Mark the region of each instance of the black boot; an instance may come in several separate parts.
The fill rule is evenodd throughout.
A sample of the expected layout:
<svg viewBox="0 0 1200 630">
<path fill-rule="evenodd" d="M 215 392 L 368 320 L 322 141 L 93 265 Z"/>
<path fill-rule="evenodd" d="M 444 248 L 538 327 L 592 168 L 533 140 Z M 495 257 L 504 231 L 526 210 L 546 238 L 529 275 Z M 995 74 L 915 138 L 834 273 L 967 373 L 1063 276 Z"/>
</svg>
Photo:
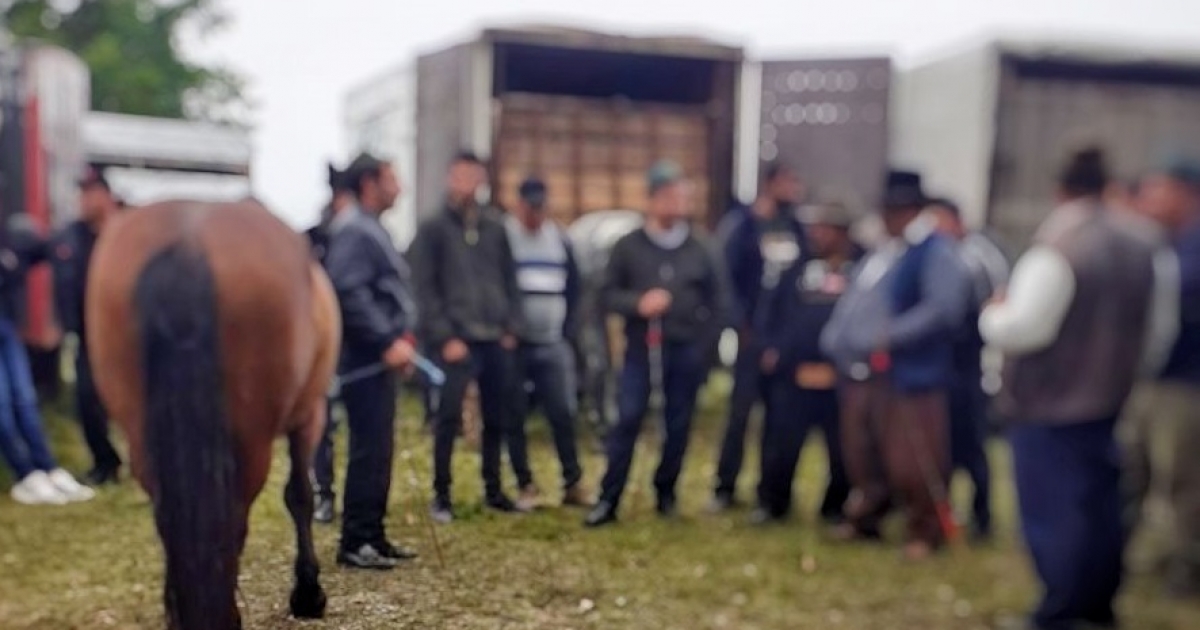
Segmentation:
<svg viewBox="0 0 1200 630">
<path fill-rule="evenodd" d="M 585 527 L 592 528 L 598 528 L 610 524 L 615 523 L 617 519 L 616 507 L 610 502 L 601 500 L 595 506 L 587 515 L 584 522 Z"/>
</svg>

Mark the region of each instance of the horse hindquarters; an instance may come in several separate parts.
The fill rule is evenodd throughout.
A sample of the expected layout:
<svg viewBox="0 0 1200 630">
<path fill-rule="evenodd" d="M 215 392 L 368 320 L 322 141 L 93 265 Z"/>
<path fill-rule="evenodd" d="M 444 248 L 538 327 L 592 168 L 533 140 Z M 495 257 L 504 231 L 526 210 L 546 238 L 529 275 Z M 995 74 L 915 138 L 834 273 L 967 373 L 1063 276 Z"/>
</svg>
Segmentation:
<svg viewBox="0 0 1200 630">
<path fill-rule="evenodd" d="M 180 241 L 164 249 L 149 260 L 136 283 L 135 304 L 141 338 L 143 376 L 145 385 L 145 453 L 156 523 L 166 557 L 165 603 L 170 627 L 176 630 L 234 630 L 242 628 L 235 598 L 239 556 L 246 532 L 246 505 L 239 493 L 239 473 L 224 400 L 215 279 L 204 254 L 197 248 Z"/>
</svg>

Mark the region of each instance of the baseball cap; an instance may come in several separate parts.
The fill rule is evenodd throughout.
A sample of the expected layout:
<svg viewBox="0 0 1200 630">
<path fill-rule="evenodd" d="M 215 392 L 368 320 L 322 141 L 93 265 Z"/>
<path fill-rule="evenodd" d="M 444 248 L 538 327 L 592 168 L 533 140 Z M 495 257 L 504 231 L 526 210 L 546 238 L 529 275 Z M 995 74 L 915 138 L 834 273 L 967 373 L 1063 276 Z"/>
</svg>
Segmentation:
<svg viewBox="0 0 1200 630">
<path fill-rule="evenodd" d="M 532 209 L 544 209 L 547 199 L 547 187 L 543 181 L 535 177 L 528 177 L 520 186 L 518 191 L 520 198 L 528 204 Z"/>
<path fill-rule="evenodd" d="M 662 189 L 683 180 L 684 176 L 682 169 L 675 162 L 667 160 L 659 160 L 648 170 L 647 177 L 648 194 L 653 195 Z"/>
</svg>

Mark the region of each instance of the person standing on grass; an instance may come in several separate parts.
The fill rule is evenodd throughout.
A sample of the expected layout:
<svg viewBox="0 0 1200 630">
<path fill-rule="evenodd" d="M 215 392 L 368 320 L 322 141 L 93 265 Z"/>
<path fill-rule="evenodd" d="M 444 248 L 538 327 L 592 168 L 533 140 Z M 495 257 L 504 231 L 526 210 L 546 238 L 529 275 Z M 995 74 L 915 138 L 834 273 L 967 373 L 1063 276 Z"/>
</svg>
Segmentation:
<svg viewBox="0 0 1200 630">
<path fill-rule="evenodd" d="M 105 222 L 121 210 L 104 173 L 98 167 L 89 167 L 78 183 L 80 195 L 80 218 L 63 229 L 50 245 L 52 252 L 56 309 L 64 329 L 76 335 L 78 344 L 74 363 L 76 376 L 75 399 L 78 418 L 94 463 L 84 479 L 91 485 L 98 486 L 117 482 L 122 461 L 109 438 L 109 419 L 94 382 L 87 349 L 88 334 L 84 313 L 87 277 L 91 252 Z"/>
<path fill-rule="evenodd" d="M 1032 248 L 1015 264 L 1010 285 L 981 314 L 979 325 L 984 340 L 1005 353 L 1007 363 L 1000 403 L 1012 426 L 1010 436 L 1023 535 L 1044 588 L 1043 599 L 1031 618 L 1039 630 L 1117 626 L 1113 603 L 1122 579 L 1123 530 L 1121 516 L 1120 473 L 1113 428 L 1139 371 L 1152 373 L 1166 358 L 1178 327 L 1178 271 L 1173 255 L 1145 219 L 1108 207 L 1102 198 L 1109 180 L 1102 152 L 1090 148 L 1073 155 L 1059 179 L 1060 203 L 1037 231 Z"/>
<path fill-rule="evenodd" d="M 1173 242 L 1179 266 L 1181 291 L 1178 338 L 1163 370 L 1136 388 L 1122 420 L 1124 472 L 1128 492 L 1127 520 L 1130 530 L 1138 523 L 1144 500 L 1151 491 L 1162 491 L 1170 508 L 1172 534 L 1166 556 L 1167 592 L 1173 598 L 1200 597 L 1200 462 L 1195 455 L 1200 446 L 1200 159 L 1183 155 L 1164 164 L 1143 181 L 1135 206 L 1162 226 Z"/>
<path fill-rule="evenodd" d="M 398 390 L 398 370 L 411 368 L 416 352 L 413 332 L 417 323 L 417 311 L 410 287 L 410 272 L 380 221 L 381 214 L 392 207 L 401 190 L 392 165 L 363 153 L 346 168 L 345 184 L 354 194 L 354 203 L 340 212 L 331 223 L 332 234 L 325 263 L 341 307 L 343 334 L 341 374 L 381 364 L 390 369 L 344 384 L 341 393 L 350 431 L 349 457 L 345 482 L 342 529 L 338 563 L 351 568 L 384 570 L 394 568 L 398 561 L 416 558 L 415 551 L 389 543 L 383 523 L 386 512 L 392 477 Z"/>
<path fill-rule="evenodd" d="M 615 522 L 654 384 L 662 386 L 664 439 L 661 461 L 654 478 L 659 516 L 672 517 L 677 509 L 676 487 L 685 455 L 697 395 L 706 373 L 705 355 L 709 340 L 705 338 L 724 314 L 721 271 L 709 248 L 692 233 L 689 222 L 690 190 L 681 170 L 672 162 L 658 162 L 648 173 L 649 202 L 644 227 L 621 238 L 612 250 L 607 270 L 605 300 L 608 310 L 625 318 L 626 355 L 619 382 L 619 420 L 606 439 L 607 466 L 598 503 L 585 519 L 586 527 L 599 527 Z"/>
<path fill-rule="evenodd" d="M 886 179 L 883 219 L 889 237 L 864 260 L 822 334 L 821 347 L 852 380 L 843 389 L 842 423 L 844 455 L 854 488 L 846 509 L 848 521 L 835 532 L 839 539 L 878 538 L 881 520 L 890 508 L 893 491 L 907 513 L 906 559 L 925 559 L 944 542 L 945 528 L 939 517 L 936 495 L 949 484 L 947 391 L 953 380 L 953 333 L 964 317 L 969 289 L 968 275 L 950 240 L 937 233 L 935 219 L 922 211 L 927 203 L 918 173 L 891 171 Z"/>
<path fill-rule="evenodd" d="M 447 374 L 434 424 L 434 498 L 430 513 L 435 522 L 446 524 L 454 520 L 451 497 L 453 448 L 462 420 L 463 402 L 471 380 L 478 381 L 482 418 L 482 472 L 486 507 L 501 512 L 516 512 L 516 504 L 503 492 L 501 482 L 501 452 L 511 386 L 512 354 L 517 346 L 517 335 L 521 328 L 521 294 L 517 285 L 515 266 L 504 224 L 493 218 L 494 211 L 480 205 L 475 196 L 486 181 L 484 163 L 472 153 L 461 153 L 450 164 L 444 208 L 421 225 L 411 247 L 418 299 L 422 312 L 423 337 Z"/>
<path fill-rule="evenodd" d="M 60 468 L 50 450 L 44 429 L 26 349 L 19 332 L 17 323 L 23 304 L 21 296 L 26 286 L 25 277 L 32 266 L 48 259 L 47 243 L 35 234 L 25 215 L 21 214 L 11 217 L 5 245 L 0 249 L 0 454 L 13 471 L 16 484 L 11 488 L 10 495 L 17 503 L 32 505 L 57 505 L 93 499 L 94 491 L 82 485 L 68 472 Z"/>
<path fill-rule="evenodd" d="M 778 283 L 782 273 L 796 261 L 807 256 L 805 231 L 796 215 L 796 208 L 804 190 L 796 174 L 783 163 L 774 162 L 765 166 L 759 196 L 749 208 L 732 210 L 720 230 L 723 234 L 725 265 L 731 282 L 738 339 L 738 354 L 734 370 L 734 381 L 725 433 L 719 456 L 714 494 L 708 510 L 714 513 L 723 512 L 736 503 L 736 486 L 743 462 L 749 420 L 754 408 L 760 401 L 764 403 L 764 416 L 768 411 L 768 379 L 761 369 L 763 346 L 756 332 L 761 331 L 762 303 Z"/>
<path fill-rule="evenodd" d="M 314 522 L 328 524 L 334 523 L 336 512 L 334 436 L 338 425 L 333 409 L 334 400 L 330 399 L 327 406 L 327 423 L 314 457 L 313 471 L 315 497 Z M 311 244 L 314 255 L 324 267 L 332 235 L 332 222 L 345 210 L 355 205 L 354 193 L 346 182 L 346 175 L 330 164 L 328 168 L 328 183 L 333 197 L 322 211 L 318 224 L 306 232 Z"/>
<path fill-rule="evenodd" d="M 805 208 L 809 243 L 812 248 L 812 258 L 797 261 L 782 274 L 778 286 L 764 306 L 766 311 L 756 331 L 763 346 L 761 369 L 771 377 L 769 388 L 770 401 L 765 420 L 757 507 L 750 517 L 753 524 L 784 520 L 791 511 L 793 482 L 803 443 L 812 427 L 822 430 L 828 454 L 828 483 L 820 511 L 822 519 L 831 524 L 840 524 L 844 518 L 844 506 L 851 491 L 842 455 L 836 370 L 819 348 L 819 338 L 847 284 L 852 271 L 862 252 L 848 235 L 854 219 L 844 205 L 835 202 L 815 204 Z"/>
<path fill-rule="evenodd" d="M 524 423 L 528 412 L 528 398 L 524 383 L 531 383 L 551 428 L 562 471 L 563 505 L 584 506 L 588 500 L 581 484 L 582 476 L 575 435 L 576 416 L 575 359 L 569 340 L 574 338 L 577 324 L 581 279 L 566 234 L 546 216 L 547 189 L 541 180 L 532 177 L 520 185 L 518 205 L 506 219 L 505 225 L 516 265 L 517 283 L 522 293 L 523 325 L 518 336 L 520 344 L 516 354 L 515 386 L 511 388 L 512 412 L 509 422 L 508 449 L 521 492 L 517 504 L 522 511 L 535 509 L 539 494 L 530 471 Z"/>
<path fill-rule="evenodd" d="M 979 332 L 979 315 L 984 305 L 996 291 L 1007 284 L 1009 271 L 1007 259 L 997 246 L 982 233 L 967 231 L 958 206 L 947 198 L 930 201 L 928 211 L 937 219 L 939 231 L 954 241 L 970 276 L 972 290 L 966 314 L 958 331 L 954 346 L 955 374 L 949 397 L 951 459 L 953 468 L 966 471 L 974 487 L 972 537 L 981 541 L 990 539 L 992 534 L 991 477 L 986 447 L 989 434 L 988 413 L 989 399 L 983 387 L 982 357 L 985 344 Z"/>
</svg>

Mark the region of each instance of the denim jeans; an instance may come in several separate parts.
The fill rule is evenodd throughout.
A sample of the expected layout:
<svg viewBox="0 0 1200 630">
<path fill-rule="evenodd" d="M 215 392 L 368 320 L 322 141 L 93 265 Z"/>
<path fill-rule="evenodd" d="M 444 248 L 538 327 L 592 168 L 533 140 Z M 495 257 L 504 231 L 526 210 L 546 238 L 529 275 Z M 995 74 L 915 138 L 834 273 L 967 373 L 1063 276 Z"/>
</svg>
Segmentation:
<svg viewBox="0 0 1200 630">
<path fill-rule="evenodd" d="M 11 321 L 0 319 L 0 452 L 13 470 L 18 480 L 37 470 L 48 471 L 58 467 L 49 449 L 42 425 L 37 396 L 33 382 L 27 352 L 15 326 Z"/>
</svg>

